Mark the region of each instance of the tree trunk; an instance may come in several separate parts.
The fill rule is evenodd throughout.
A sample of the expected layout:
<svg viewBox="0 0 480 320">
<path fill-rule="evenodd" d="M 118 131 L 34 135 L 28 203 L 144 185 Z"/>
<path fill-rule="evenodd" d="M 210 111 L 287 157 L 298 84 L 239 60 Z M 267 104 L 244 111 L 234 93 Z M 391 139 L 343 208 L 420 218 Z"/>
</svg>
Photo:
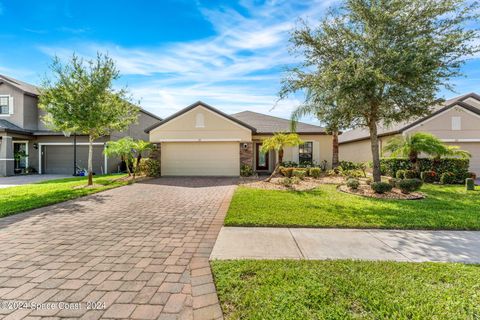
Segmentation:
<svg viewBox="0 0 480 320">
<path fill-rule="evenodd" d="M 93 165 L 92 161 L 93 155 L 93 139 L 90 135 L 89 137 L 89 141 L 88 160 L 88 186 L 92 186 L 93 184 Z"/>
<path fill-rule="evenodd" d="M 369 124 L 371 146 L 373 165 L 373 178 L 374 182 L 380 182 L 381 180 L 380 160 L 379 147 L 379 142 L 377 132 L 377 125 L 375 121 L 371 120 Z"/>
<path fill-rule="evenodd" d="M 131 176 L 130 168 L 129 166 L 128 157 L 123 156 L 123 161 L 124 161 L 126 165 L 126 169 L 129 177 Z"/>
<path fill-rule="evenodd" d="M 336 130 L 332 132 L 332 168 L 338 167 L 339 165 L 339 153 L 338 134 L 338 130 L 337 132 Z"/>
<path fill-rule="evenodd" d="M 283 162 L 284 151 L 285 150 L 281 149 L 278 152 L 278 160 L 272 173 L 268 178 L 264 180 L 266 182 L 270 182 L 273 177 L 277 174 L 281 163 Z"/>
</svg>

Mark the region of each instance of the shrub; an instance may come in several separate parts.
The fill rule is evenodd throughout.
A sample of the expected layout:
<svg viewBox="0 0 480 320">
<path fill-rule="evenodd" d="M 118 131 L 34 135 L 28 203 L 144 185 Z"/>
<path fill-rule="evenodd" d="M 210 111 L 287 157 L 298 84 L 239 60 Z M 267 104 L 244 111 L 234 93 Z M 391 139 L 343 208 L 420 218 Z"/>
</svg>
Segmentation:
<svg viewBox="0 0 480 320">
<path fill-rule="evenodd" d="M 287 177 L 284 177 L 280 182 L 280 184 L 286 187 L 290 188 L 292 185 L 300 183 L 300 179 L 296 177 L 291 178 Z"/>
<path fill-rule="evenodd" d="M 420 176 L 422 181 L 426 183 L 432 183 L 438 180 L 438 174 L 434 171 L 423 171 Z"/>
<path fill-rule="evenodd" d="M 240 170 L 240 175 L 243 177 L 248 177 L 253 175 L 254 174 L 254 170 L 253 170 L 252 166 L 246 164 L 242 164 Z"/>
<path fill-rule="evenodd" d="M 280 171 L 283 176 L 288 177 L 292 177 L 293 170 L 295 170 L 295 168 L 289 167 L 288 168 L 282 167 Z"/>
<path fill-rule="evenodd" d="M 414 170 L 405 170 L 404 177 L 406 179 L 413 179 L 418 177 L 418 175 L 416 171 Z"/>
<path fill-rule="evenodd" d="M 446 172 L 450 172 L 454 174 L 457 181 L 463 183 L 464 179 L 468 177 L 469 159 L 451 158 L 434 159 L 424 158 L 418 159 L 419 163 L 420 172 L 434 170 L 437 174 L 439 176 Z M 383 158 L 381 161 L 381 171 L 383 175 L 393 176 L 399 170 L 406 170 L 411 169 L 411 162 L 405 158 Z"/>
<path fill-rule="evenodd" d="M 372 190 L 376 193 L 381 194 L 388 192 L 392 190 L 392 186 L 388 183 L 384 182 L 373 182 L 371 185 Z"/>
<path fill-rule="evenodd" d="M 473 179 L 471 178 L 467 178 L 465 182 L 466 184 L 466 190 L 469 191 L 475 190 L 475 184 Z"/>
<path fill-rule="evenodd" d="M 314 167 L 316 168 L 311 168 L 309 174 L 310 172 L 310 176 L 312 176 L 314 178 L 319 178 L 321 174 L 321 170 L 322 169 Z"/>
<path fill-rule="evenodd" d="M 304 179 L 306 175 L 306 171 L 305 170 L 295 169 L 292 172 L 292 176 L 295 177 L 296 177 L 302 180 Z"/>
<path fill-rule="evenodd" d="M 453 184 L 457 182 L 456 178 L 454 173 L 450 172 L 446 172 L 442 174 L 441 173 L 440 179 L 440 183 L 443 184 Z"/>
<path fill-rule="evenodd" d="M 149 158 L 142 158 L 140 161 L 139 169 L 140 173 L 146 176 L 151 177 L 156 177 L 160 176 L 161 171 L 160 170 L 160 164 L 157 160 Z"/>
<path fill-rule="evenodd" d="M 395 177 L 398 179 L 403 179 L 405 178 L 405 174 L 406 170 L 398 170 L 397 172 L 396 170 Z"/>
<path fill-rule="evenodd" d="M 423 183 L 420 179 L 414 178 L 412 179 L 405 179 L 398 181 L 396 186 L 400 189 L 402 193 L 407 194 L 411 192 L 416 191 L 420 189 Z"/>
<path fill-rule="evenodd" d="M 342 170 L 354 170 L 359 169 L 358 164 L 354 162 L 348 161 L 340 161 L 338 166 L 342 168 Z"/>
<path fill-rule="evenodd" d="M 282 162 L 281 165 L 281 166 L 286 167 L 291 167 L 289 168 L 298 167 L 298 163 L 291 161 L 284 161 L 286 162 Z"/>
<path fill-rule="evenodd" d="M 327 175 L 330 176 L 334 176 L 338 174 L 338 172 L 333 169 L 331 169 L 327 171 Z"/>
<path fill-rule="evenodd" d="M 403 179 L 391 178 L 387 180 L 389 181 L 388 182 L 392 187 L 392 188 L 396 187 L 397 183 Z"/>
<path fill-rule="evenodd" d="M 347 183 L 346 183 L 349 188 L 356 190 L 360 185 L 360 183 L 358 179 L 351 178 L 347 180 Z"/>
<path fill-rule="evenodd" d="M 347 170 L 342 172 L 342 175 L 348 178 L 359 178 L 364 176 L 363 172 L 360 170 Z"/>
</svg>

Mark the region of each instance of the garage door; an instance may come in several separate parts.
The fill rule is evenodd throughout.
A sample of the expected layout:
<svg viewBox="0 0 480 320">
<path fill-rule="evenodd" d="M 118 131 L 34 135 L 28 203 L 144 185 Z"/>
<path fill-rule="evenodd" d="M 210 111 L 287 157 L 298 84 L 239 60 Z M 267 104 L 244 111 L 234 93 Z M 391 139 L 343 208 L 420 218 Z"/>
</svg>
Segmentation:
<svg viewBox="0 0 480 320">
<path fill-rule="evenodd" d="M 470 142 L 468 143 L 449 143 L 449 144 L 458 146 L 463 150 L 468 151 L 470 152 L 472 156 L 470 159 L 470 171 L 475 172 L 479 177 L 480 175 L 480 143 L 476 142 Z"/>
<path fill-rule="evenodd" d="M 45 145 L 43 148 L 43 156 L 42 161 L 43 169 L 43 173 L 58 174 L 73 174 L 73 163 L 74 159 L 73 154 L 73 146 L 69 145 L 68 146 L 56 145 Z M 104 171 L 104 163 L 103 146 L 93 146 L 93 170 L 95 174 L 102 174 Z M 80 145 L 82 146 L 77 146 L 77 166 L 87 169 L 88 165 L 88 146 Z"/>
<path fill-rule="evenodd" d="M 167 176 L 238 176 L 240 168 L 239 143 L 233 142 L 194 142 L 176 143 L 170 142 L 161 144 L 161 167 L 162 175 Z"/>
</svg>

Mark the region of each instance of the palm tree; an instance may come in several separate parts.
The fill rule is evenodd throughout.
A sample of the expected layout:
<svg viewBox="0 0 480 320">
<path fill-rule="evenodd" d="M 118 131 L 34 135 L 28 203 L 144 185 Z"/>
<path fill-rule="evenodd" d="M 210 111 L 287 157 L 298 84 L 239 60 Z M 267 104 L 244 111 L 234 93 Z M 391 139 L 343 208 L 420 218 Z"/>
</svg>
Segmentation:
<svg viewBox="0 0 480 320">
<path fill-rule="evenodd" d="M 123 162 L 125 162 L 127 170 L 128 176 L 131 176 L 130 166 L 133 161 L 132 149 L 134 148 L 135 144 L 134 140 L 130 137 L 125 137 L 115 141 L 111 141 L 107 142 L 107 146 L 104 151 L 104 154 L 110 157 L 116 156 L 120 157 Z"/>
<path fill-rule="evenodd" d="M 299 106 L 292 112 L 291 119 L 292 123 L 291 124 L 292 131 L 295 132 L 297 124 L 299 119 L 305 116 L 315 116 L 320 122 L 325 124 L 327 133 L 332 134 L 332 167 L 334 168 L 339 165 L 339 150 L 338 137 L 342 122 L 340 117 L 336 116 L 336 113 L 331 111 L 337 110 L 334 108 L 335 104 L 328 96 L 325 92 L 319 93 L 311 89 L 307 89 L 305 103 Z"/>
<path fill-rule="evenodd" d="M 273 136 L 262 141 L 261 152 L 266 153 L 272 150 L 276 151 L 278 156 L 277 157 L 277 162 L 274 170 L 272 173 L 265 181 L 269 182 L 273 176 L 277 173 L 280 165 L 283 161 L 284 152 L 284 148 L 290 146 L 297 146 L 303 143 L 303 142 L 296 133 L 288 133 L 281 132 L 273 134 Z"/>
<path fill-rule="evenodd" d="M 152 152 L 156 147 L 157 146 L 149 142 L 142 140 L 138 140 L 133 143 L 133 151 L 136 156 L 136 160 L 134 164 L 133 177 L 134 180 L 137 172 L 140 167 L 140 162 L 143 154 Z"/>
<path fill-rule="evenodd" d="M 411 135 L 394 137 L 388 141 L 384 149 L 384 151 L 390 152 L 392 157 L 399 156 L 408 157 L 416 171 L 420 171 L 418 159 L 421 153 L 432 156 L 436 158 L 439 158 L 443 156 L 456 156 L 464 158 L 470 157 L 470 155 L 467 151 L 459 150 L 459 147 L 455 146 L 448 146 L 438 138 L 432 134 L 423 132 L 418 132 Z"/>
</svg>

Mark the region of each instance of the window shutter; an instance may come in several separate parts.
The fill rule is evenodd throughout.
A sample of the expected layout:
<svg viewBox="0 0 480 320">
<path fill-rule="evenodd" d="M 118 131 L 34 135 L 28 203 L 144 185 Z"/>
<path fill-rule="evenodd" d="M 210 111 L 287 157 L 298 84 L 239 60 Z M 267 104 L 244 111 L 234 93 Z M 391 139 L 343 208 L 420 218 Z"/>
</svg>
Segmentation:
<svg viewBox="0 0 480 320">
<path fill-rule="evenodd" d="M 10 115 L 14 114 L 14 100 L 13 96 L 10 96 L 9 99 L 9 113 Z"/>
</svg>

